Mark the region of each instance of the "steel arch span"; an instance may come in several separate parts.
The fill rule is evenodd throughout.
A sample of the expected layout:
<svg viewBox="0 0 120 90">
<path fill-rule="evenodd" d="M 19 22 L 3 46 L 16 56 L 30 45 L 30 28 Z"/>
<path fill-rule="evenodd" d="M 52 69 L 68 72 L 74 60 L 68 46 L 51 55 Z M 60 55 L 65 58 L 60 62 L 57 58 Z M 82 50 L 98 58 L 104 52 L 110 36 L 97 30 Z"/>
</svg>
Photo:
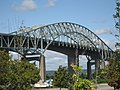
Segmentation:
<svg viewBox="0 0 120 90">
<path fill-rule="evenodd" d="M 57 42 L 59 46 L 60 45 L 68 47 L 72 47 L 71 46 L 74 48 L 85 49 L 91 51 L 99 51 L 97 52 L 101 53 L 101 57 L 105 58 L 111 56 L 109 55 L 113 52 L 112 49 L 109 48 L 97 35 L 87 28 L 81 25 L 75 23 L 67 22 L 60 22 L 58 23 L 48 24 L 37 26 L 30 27 L 16 31 L 16 32 L 11 33 L 11 35 L 15 35 L 15 36 L 19 37 L 17 41 L 15 42 L 19 41 L 19 45 L 16 45 L 22 48 L 25 47 L 27 52 L 27 50 L 29 51 L 31 47 L 35 49 L 41 48 L 40 46 L 42 38 L 46 43 L 47 43 L 45 47 L 45 51 L 51 44 L 53 44 Z"/>
<path fill-rule="evenodd" d="M 1 48 L 9 48 L 14 50 L 15 51 L 25 53 L 27 51 L 42 51 L 40 50 L 42 49 L 38 50 L 38 48 L 41 48 L 41 43 L 42 40 L 46 42 L 45 50 L 43 52 L 52 44 L 56 43 L 57 42 L 59 47 L 61 45 L 63 46 L 76 48 L 89 50 L 92 51 L 99 51 L 97 52 L 101 53 L 102 57 L 105 58 L 110 55 L 113 51 L 100 39 L 97 35 L 87 28 L 81 25 L 75 23 L 67 22 L 60 22 L 58 23 L 49 24 L 43 25 L 30 27 L 23 29 L 21 29 L 12 33 L 8 34 L 1 34 L 0 37 L 1 37 L 0 39 L 1 43 L 0 44 Z"/>
<path fill-rule="evenodd" d="M 45 64 L 44 52 L 48 49 L 63 53 L 64 55 L 65 53 L 68 57 L 68 71 L 72 73 L 73 73 L 72 67 L 70 65 L 73 63 L 78 65 L 79 60 L 78 57 L 80 55 L 86 55 L 86 56 L 88 60 L 87 65 L 88 73 L 88 78 L 90 78 L 91 66 L 92 64 L 96 64 L 95 65 L 97 69 L 99 59 L 100 60 L 105 60 L 112 56 L 113 51 L 112 50 L 112 49 L 107 46 L 97 35 L 87 28 L 81 25 L 75 23 L 67 22 L 60 22 L 58 23 L 48 24 L 37 26 L 22 28 L 19 30 L 8 34 L 4 34 L 0 33 L 0 48 L 3 48 L 18 52 L 19 53 L 26 57 L 26 55 L 30 55 L 41 54 L 40 61 L 40 63 L 42 63 L 40 67 L 41 67 L 41 77 L 44 82 L 45 78 Z M 89 61 L 94 60 L 95 62 L 95 63 Z M 33 59 L 39 59 L 37 58 L 33 57 Z M 28 59 L 32 59 L 31 57 Z M 90 59 L 89 57 L 90 55 Z"/>
</svg>

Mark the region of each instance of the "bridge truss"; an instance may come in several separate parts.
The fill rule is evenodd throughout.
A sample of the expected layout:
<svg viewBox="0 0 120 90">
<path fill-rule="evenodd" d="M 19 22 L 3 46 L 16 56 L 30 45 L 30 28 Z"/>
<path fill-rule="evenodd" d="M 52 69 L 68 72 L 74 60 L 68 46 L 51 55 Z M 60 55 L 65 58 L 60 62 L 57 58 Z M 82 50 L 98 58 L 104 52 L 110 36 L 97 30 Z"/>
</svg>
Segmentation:
<svg viewBox="0 0 120 90">
<path fill-rule="evenodd" d="M 30 53 L 28 52 L 35 53 L 40 53 L 44 54 L 44 53 L 52 43 L 53 46 L 55 42 L 56 44 L 57 42 L 58 46 L 62 46 L 67 48 L 68 47 L 81 49 L 85 49 L 91 51 L 96 51 L 100 53 L 102 58 L 105 58 L 110 57 L 113 51 L 95 34 L 92 31 L 85 27 L 81 25 L 75 23 L 67 22 L 60 22 L 58 23 L 48 24 L 37 26 L 30 27 L 18 30 L 18 31 L 13 32 L 9 34 L 0 34 L 0 48 L 6 48 L 11 50 L 14 51 L 21 53 L 23 55 Z M 43 43 L 46 43 L 44 47 Z"/>
</svg>

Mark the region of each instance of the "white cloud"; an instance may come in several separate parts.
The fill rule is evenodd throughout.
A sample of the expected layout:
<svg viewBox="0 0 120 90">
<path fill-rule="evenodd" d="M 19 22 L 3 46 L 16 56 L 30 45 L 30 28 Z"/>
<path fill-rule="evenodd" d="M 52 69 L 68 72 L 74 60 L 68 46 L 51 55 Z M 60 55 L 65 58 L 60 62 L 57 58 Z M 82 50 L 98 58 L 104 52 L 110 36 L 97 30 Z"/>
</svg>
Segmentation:
<svg viewBox="0 0 120 90">
<path fill-rule="evenodd" d="M 58 0 L 48 0 L 47 5 L 46 3 L 46 7 L 52 7 L 56 5 L 56 1 Z"/>
<path fill-rule="evenodd" d="M 115 40 L 107 39 L 101 39 L 113 50 L 115 50 L 115 45 L 116 41 Z"/>
<path fill-rule="evenodd" d="M 68 66 L 68 60 L 67 55 L 62 54 L 60 53 L 48 50 L 45 52 L 45 56 L 46 68 L 47 71 L 56 70 L 57 70 L 60 65 L 64 66 Z M 85 56 L 81 55 L 79 57 L 79 65 L 82 66 L 83 69 L 86 69 L 87 67 L 87 60 Z M 10 52 L 12 56 L 13 54 L 14 58 L 14 59 L 18 59 L 19 58 L 20 59 L 19 55 L 20 56 L 19 54 L 18 56 L 18 54 L 14 52 Z M 37 60 L 36 63 L 37 67 L 39 67 L 39 63 Z M 31 61 L 32 64 L 34 61 Z"/>
<path fill-rule="evenodd" d="M 112 32 L 112 30 L 110 29 L 99 29 L 95 31 L 95 34 L 99 35 L 106 34 L 111 34 Z"/>
<path fill-rule="evenodd" d="M 85 55 L 79 55 L 79 65 L 82 66 L 82 69 L 87 69 L 87 59 Z"/>
<path fill-rule="evenodd" d="M 33 11 L 37 9 L 37 4 L 32 0 L 23 0 L 20 5 L 16 6 L 16 10 L 19 11 Z"/>
<path fill-rule="evenodd" d="M 60 65 L 65 66 L 69 65 L 67 63 L 67 56 L 63 54 L 56 52 L 48 50 L 45 52 L 46 65 L 46 69 L 49 70 L 57 70 L 59 66 Z"/>
<path fill-rule="evenodd" d="M 47 70 L 57 70 L 59 66 L 60 65 L 64 66 L 68 66 L 68 60 L 67 55 L 62 54 L 57 52 L 47 50 L 45 53 L 46 67 Z M 82 66 L 83 69 L 86 69 L 87 67 L 87 60 L 85 56 L 81 55 L 79 57 L 79 65 Z"/>
</svg>

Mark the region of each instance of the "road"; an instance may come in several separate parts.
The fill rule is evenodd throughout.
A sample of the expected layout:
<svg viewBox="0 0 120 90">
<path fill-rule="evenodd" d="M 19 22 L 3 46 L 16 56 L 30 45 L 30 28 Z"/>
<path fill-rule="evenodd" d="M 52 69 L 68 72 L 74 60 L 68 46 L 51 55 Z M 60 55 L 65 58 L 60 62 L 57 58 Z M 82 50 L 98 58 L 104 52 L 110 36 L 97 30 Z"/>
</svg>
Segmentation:
<svg viewBox="0 0 120 90">
<path fill-rule="evenodd" d="M 114 90 L 114 88 L 109 86 L 106 84 L 100 84 L 98 85 L 97 86 L 97 90 Z"/>
</svg>

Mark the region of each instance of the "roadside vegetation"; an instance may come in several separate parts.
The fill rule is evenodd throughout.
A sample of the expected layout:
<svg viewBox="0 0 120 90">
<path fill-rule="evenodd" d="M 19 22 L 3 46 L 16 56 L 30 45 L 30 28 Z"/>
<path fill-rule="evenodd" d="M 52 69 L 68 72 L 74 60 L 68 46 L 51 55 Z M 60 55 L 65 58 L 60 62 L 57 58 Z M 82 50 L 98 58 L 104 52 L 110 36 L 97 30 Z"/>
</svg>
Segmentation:
<svg viewBox="0 0 120 90">
<path fill-rule="evenodd" d="M 101 69 L 99 74 L 98 75 L 99 79 L 98 77 L 98 81 L 101 81 L 101 83 L 105 83 L 104 82 L 108 83 L 109 86 L 114 87 L 115 90 L 120 89 L 120 50 L 116 50 L 113 55 L 111 59 L 110 57 L 109 64 L 103 69 Z"/>
<path fill-rule="evenodd" d="M 59 66 L 58 70 L 54 73 L 53 81 L 53 85 L 56 87 L 60 87 L 60 89 L 63 88 L 68 88 L 69 87 L 70 79 L 70 74 L 69 76 L 67 67 L 65 67 Z"/>
<path fill-rule="evenodd" d="M 0 90 L 30 90 L 31 88 L 31 84 L 33 84 L 37 82 L 38 82 L 39 78 L 40 78 L 39 75 L 39 71 L 34 64 L 32 64 L 25 60 L 12 60 L 8 53 L 4 51 L 0 51 Z"/>
<path fill-rule="evenodd" d="M 72 75 L 72 76 L 68 74 L 68 70 L 67 67 L 65 67 L 59 66 L 58 70 L 55 72 L 53 80 L 53 84 L 55 87 L 59 87 L 60 89 L 61 90 L 61 88 L 68 88 L 68 90 L 95 90 L 94 86 L 93 88 L 92 86 L 92 82 L 90 80 L 86 79 L 85 78 L 83 75 L 83 73 L 81 76 L 82 68 L 81 66 L 77 66 L 72 64 L 71 66 L 72 66 L 75 72 L 76 73 Z M 83 76 L 84 78 L 82 78 Z"/>
</svg>

